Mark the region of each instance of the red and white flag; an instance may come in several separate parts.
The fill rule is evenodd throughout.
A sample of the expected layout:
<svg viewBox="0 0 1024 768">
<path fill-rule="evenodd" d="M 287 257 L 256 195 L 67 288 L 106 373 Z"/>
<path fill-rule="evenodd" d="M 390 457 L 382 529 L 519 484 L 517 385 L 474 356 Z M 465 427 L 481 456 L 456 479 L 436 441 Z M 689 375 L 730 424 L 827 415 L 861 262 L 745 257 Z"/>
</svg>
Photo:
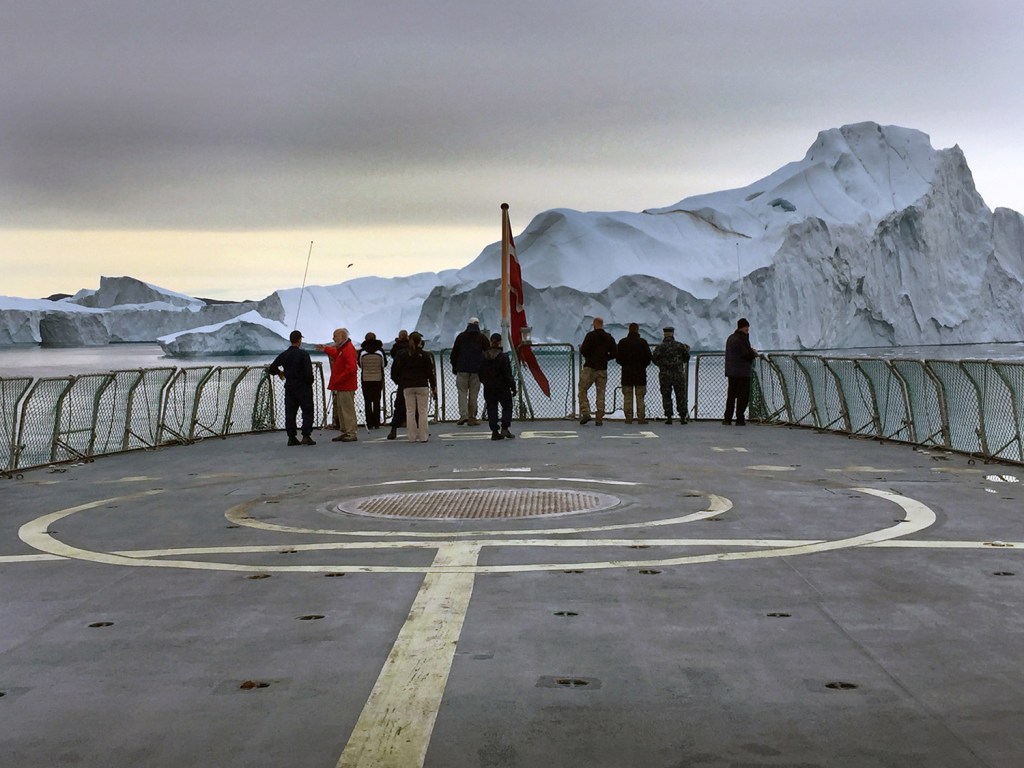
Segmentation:
<svg viewBox="0 0 1024 768">
<path fill-rule="evenodd" d="M 507 257 L 508 274 L 511 346 L 516 349 L 520 361 L 527 366 L 544 394 L 550 397 L 550 388 L 549 383 L 539 364 L 530 345 L 520 344 L 522 328 L 528 325 L 524 307 L 524 293 L 521 269 L 517 259 L 514 241 L 512 236 L 507 207 L 503 207 L 503 249 Z"/>
</svg>

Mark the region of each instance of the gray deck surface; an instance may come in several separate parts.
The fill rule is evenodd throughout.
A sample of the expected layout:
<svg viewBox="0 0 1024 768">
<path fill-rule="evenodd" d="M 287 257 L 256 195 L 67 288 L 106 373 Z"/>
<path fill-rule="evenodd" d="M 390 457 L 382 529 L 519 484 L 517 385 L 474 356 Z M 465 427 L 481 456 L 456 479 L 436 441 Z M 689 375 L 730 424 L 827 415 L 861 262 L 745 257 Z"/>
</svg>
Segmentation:
<svg viewBox="0 0 1024 768">
<path fill-rule="evenodd" d="M 0 484 L 0 766 L 376 766 L 487 767 L 699 766 L 947 767 L 1024 765 L 1024 497 L 1021 469 L 908 446 L 777 427 L 701 423 L 639 426 L 607 421 L 600 427 L 564 421 L 512 425 L 520 439 L 493 443 L 486 428 L 434 424 L 428 445 L 386 440 L 378 430 L 351 444 L 331 443 L 332 432 L 314 433 L 315 447 L 287 447 L 282 433 L 239 437 L 35 470 Z M 565 515 L 469 520 L 384 519 L 342 511 L 379 494 L 400 507 L 419 497 L 457 513 L 478 489 L 495 489 L 494 500 L 532 494 L 554 500 L 613 497 L 611 508 Z"/>
</svg>

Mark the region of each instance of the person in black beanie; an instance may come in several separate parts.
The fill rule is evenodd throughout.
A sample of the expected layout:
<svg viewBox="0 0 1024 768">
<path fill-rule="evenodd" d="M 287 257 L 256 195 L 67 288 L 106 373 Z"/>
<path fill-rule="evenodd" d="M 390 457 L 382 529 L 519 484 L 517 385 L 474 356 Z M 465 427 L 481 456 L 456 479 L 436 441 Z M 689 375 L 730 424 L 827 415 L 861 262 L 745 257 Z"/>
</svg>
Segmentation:
<svg viewBox="0 0 1024 768">
<path fill-rule="evenodd" d="M 358 366 L 361 372 L 361 387 L 364 401 L 365 423 L 368 430 L 380 428 L 381 424 L 381 405 L 384 383 L 384 370 L 387 364 L 387 358 L 383 348 L 383 344 L 374 333 L 370 332 L 365 335 L 358 357 Z"/>
<path fill-rule="evenodd" d="M 502 339 L 501 334 L 495 333 L 490 336 L 490 348 L 483 353 L 479 371 L 479 377 L 482 384 L 489 425 L 492 433 L 491 440 L 513 439 L 514 435 L 510 430 L 513 406 L 513 399 L 517 393 L 516 383 L 508 356 L 502 349 Z M 499 432 L 499 405 L 501 411 Z"/>
<path fill-rule="evenodd" d="M 727 400 L 722 425 L 731 425 L 735 412 L 736 426 L 746 426 L 745 413 L 749 402 L 752 365 L 757 356 L 757 351 L 751 347 L 749 339 L 750 324 L 746 318 L 741 318 L 737 323 L 737 329 L 727 338 L 725 350 L 725 375 L 728 381 Z"/>
</svg>

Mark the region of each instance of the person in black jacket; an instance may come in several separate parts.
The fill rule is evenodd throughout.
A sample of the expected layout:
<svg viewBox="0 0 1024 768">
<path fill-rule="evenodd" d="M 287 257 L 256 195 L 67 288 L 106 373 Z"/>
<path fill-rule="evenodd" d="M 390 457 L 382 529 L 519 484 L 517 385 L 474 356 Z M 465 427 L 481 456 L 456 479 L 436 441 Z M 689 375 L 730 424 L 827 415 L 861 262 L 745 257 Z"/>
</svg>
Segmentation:
<svg viewBox="0 0 1024 768">
<path fill-rule="evenodd" d="M 456 375 L 459 415 L 458 426 L 468 425 L 473 426 L 478 425 L 478 396 L 481 383 L 479 370 L 483 354 L 489 347 L 488 339 L 480 329 L 479 318 L 471 317 L 465 330 L 456 336 L 450 355 L 451 371 Z"/>
<path fill-rule="evenodd" d="M 605 396 L 607 381 L 607 366 L 609 361 L 615 359 L 617 351 L 615 339 L 603 329 L 603 318 L 596 316 L 593 320 L 593 329 L 585 337 L 580 347 L 582 362 L 579 384 L 580 424 L 583 425 L 589 422 L 591 412 L 587 394 L 591 386 L 596 386 L 595 404 L 596 408 L 595 426 L 602 426 L 605 409 Z"/>
<path fill-rule="evenodd" d="M 433 356 L 424 349 L 424 338 L 419 332 L 409 333 L 408 353 L 396 360 L 395 367 L 399 386 L 402 390 L 405 398 L 408 440 L 412 442 L 428 442 L 429 434 L 428 430 L 429 394 L 437 401 L 437 384 Z"/>
<path fill-rule="evenodd" d="M 398 379 L 397 370 L 399 360 L 408 353 L 408 332 L 404 329 L 399 331 L 390 351 L 390 356 L 392 360 L 391 375 L 392 380 L 398 387 L 396 391 L 391 424 L 387 439 L 392 440 L 396 439 L 398 428 L 406 425 L 406 410 L 404 394 Z"/>
<path fill-rule="evenodd" d="M 495 332 L 490 338 L 490 348 L 484 352 L 479 369 L 479 377 L 483 387 L 485 404 L 493 440 L 513 439 L 514 435 L 510 430 L 513 406 L 513 398 L 518 394 L 508 354 L 502 351 L 502 336 Z M 500 428 L 498 410 L 500 404 L 501 409 Z"/>
<path fill-rule="evenodd" d="M 639 324 L 630 322 L 627 336 L 618 342 L 617 353 L 617 360 L 621 368 L 621 385 L 624 402 L 623 407 L 626 425 L 633 422 L 635 396 L 638 423 L 647 425 L 645 402 L 647 379 L 647 368 L 652 360 L 652 353 L 649 343 L 639 334 Z"/>
<path fill-rule="evenodd" d="M 289 446 L 301 445 L 316 445 L 311 436 L 313 417 L 313 393 L 312 386 L 314 380 L 310 355 L 307 351 L 301 349 L 302 333 L 294 329 L 290 334 L 291 346 L 276 357 L 267 370 L 269 375 L 277 375 L 285 381 L 285 423 Z M 300 408 L 302 412 L 302 441 L 297 438 L 297 414 Z"/>
<path fill-rule="evenodd" d="M 726 407 L 722 424 L 731 426 L 735 408 L 736 426 L 745 426 L 745 412 L 749 402 L 752 365 L 757 356 L 757 351 L 751 347 L 749 340 L 750 325 L 746 318 L 742 318 L 738 321 L 736 331 L 727 338 L 725 352 L 725 373 L 728 383 Z"/>
</svg>

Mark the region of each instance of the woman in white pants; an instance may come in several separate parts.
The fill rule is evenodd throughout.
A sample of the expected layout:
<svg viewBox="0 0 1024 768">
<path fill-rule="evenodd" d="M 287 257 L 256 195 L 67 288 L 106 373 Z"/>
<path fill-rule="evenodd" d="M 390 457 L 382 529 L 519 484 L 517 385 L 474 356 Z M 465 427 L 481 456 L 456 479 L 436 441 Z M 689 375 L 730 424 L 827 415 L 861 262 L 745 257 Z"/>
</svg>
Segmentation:
<svg viewBox="0 0 1024 768">
<path fill-rule="evenodd" d="M 428 442 L 428 425 L 429 397 L 437 398 L 437 388 L 435 368 L 432 355 L 424 350 L 423 336 L 416 331 L 409 335 L 409 353 L 398 360 L 395 369 L 398 382 L 404 393 L 407 411 L 406 417 L 408 438 L 409 442 Z"/>
</svg>

